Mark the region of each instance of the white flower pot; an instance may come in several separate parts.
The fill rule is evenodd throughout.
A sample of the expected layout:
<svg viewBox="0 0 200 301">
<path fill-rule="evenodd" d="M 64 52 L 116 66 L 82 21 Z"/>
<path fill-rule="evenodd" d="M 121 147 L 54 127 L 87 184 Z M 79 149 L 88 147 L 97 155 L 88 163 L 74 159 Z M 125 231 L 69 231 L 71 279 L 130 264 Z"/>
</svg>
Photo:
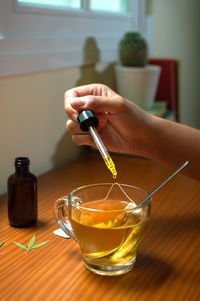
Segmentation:
<svg viewBox="0 0 200 301">
<path fill-rule="evenodd" d="M 156 95 L 160 74 L 161 70 L 161 66 L 152 65 L 148 65 L 144 67 L 129 67 L 118 65 L 116 65 L 115 68 L 117 88 L 117 92 L 122 96 L 132 101 L 139 106 L 145 109 L 148 109 L 152 107 Z"/>
</svg>

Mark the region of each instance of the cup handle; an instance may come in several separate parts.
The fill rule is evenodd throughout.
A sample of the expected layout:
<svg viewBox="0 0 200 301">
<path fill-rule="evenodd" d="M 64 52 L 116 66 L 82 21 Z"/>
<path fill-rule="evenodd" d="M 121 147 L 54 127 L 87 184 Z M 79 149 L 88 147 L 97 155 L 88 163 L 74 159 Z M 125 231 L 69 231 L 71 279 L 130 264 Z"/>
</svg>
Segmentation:
<svg viewBox="0 0 200 301">
<path fill-rule="evenodd" d="M 74 233 L 73 232 L 71 224 L 68 217 L 67 217 L 65 213 L 64 206 L 67 206 L 68 208 L 68 201 L 67 197 L 62 197 L 64 198 L 60 198 L 57 200 L 56 201 L 53 208 L 54 217 L 55 217 L 57 223 L 61 229 L 75 241 L 77 242 L 77 240 Z"/>
</svg>

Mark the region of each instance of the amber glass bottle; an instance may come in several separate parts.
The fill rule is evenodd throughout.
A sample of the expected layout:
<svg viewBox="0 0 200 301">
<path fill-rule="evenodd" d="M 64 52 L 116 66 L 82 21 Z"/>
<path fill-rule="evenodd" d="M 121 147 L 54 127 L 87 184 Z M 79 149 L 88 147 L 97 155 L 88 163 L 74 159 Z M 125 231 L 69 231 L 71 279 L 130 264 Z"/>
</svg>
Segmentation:
<svg viewBox="0 0 200 301">
<path fill-rule="evenodd" d="M 11 175 L 8 179 L 7 185 L 8 191 L 8 217 L 10 225 L 17 227 L 27 227 L 35 224 L 37 220 L 37 180 L 36 176 L 29 172 L 29 168 L 30 160 L 25 157 L 19 157 L 15 159 L 15 173 Z"/>
</svg>

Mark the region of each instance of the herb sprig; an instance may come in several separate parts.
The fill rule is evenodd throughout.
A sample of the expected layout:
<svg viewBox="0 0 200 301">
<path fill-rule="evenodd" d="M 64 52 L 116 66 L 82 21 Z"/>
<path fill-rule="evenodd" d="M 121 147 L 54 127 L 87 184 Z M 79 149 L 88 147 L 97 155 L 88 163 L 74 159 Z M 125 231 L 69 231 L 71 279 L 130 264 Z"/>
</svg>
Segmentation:
<svg viewBox="0 0 200 301">
<path fill-rule="evenodd" d="M 49 241 L 50 240 L 42 242 L 36 245 L 34 245 L 36 236 L 34 235 L 30 240 L 28 243 L 28 246 L 27 247 L 17 242 L 13 241 L 13 243 L 22 249 L 26 250 L 26 253 L 25 254 L 29 253 L 27 252 L 30 251 L 34 251 L 34 249 L 38 248 L 48 243 Z"/>
</svg>

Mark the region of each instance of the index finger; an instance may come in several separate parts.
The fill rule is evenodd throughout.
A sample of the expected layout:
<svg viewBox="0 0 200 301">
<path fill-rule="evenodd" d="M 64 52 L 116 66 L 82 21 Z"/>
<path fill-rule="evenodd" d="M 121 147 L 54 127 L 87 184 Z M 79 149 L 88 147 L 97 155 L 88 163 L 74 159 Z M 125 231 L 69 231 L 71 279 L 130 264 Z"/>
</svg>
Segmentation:
<svg viewBox="0 0 200 301">
<path fill-rule="evenodd" d="M 77 111 L 74 109 L 72 107 L 70 103 L 70 102 L 72 98 L 95 94 L 94 90 L 96 85 L 89 84 L 91 85 L 85 85 L 76 87 L 66 91 L 64 95 L 64 104 L 65 110 L 70 119 L 75 120 L 76 120 L 77 116 Z"/>
<path fill-rule="evenodd" d="M 94 91 L 94 87 L 95 85 L 90 84 L 88 85 L 84 85 L 76 87 L 66 91 L 66 93 L 65 91 L 66 96 L 75 97 L 77 97 L 89 95 L 93 95 Z"/>
</svg>

